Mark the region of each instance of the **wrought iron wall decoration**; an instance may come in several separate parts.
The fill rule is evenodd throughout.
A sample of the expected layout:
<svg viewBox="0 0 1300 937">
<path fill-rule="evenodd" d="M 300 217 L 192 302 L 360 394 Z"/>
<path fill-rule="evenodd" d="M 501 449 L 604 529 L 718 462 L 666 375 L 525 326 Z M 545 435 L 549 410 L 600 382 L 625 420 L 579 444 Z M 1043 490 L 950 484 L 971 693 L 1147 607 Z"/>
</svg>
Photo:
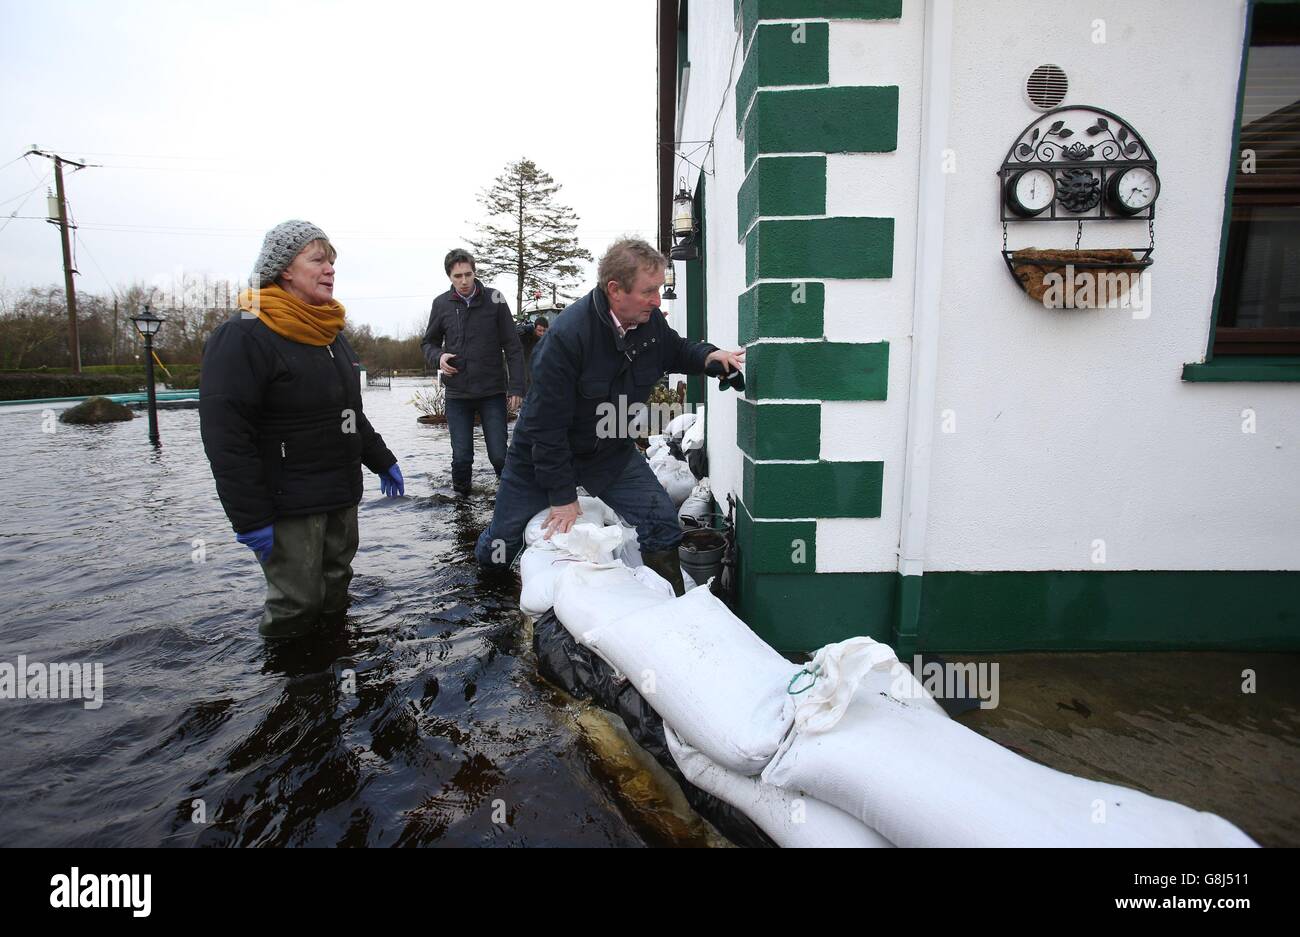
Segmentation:
<svg viewBox="0 0 1300 937">
<path fill-rule="evenodd" d="M 1003 257 L 1013 277 L 1033 295 L 1030 280 L 1040 283 L 1047 269 L 1063 269 L 1068 263 L 1076 267 L 1139 271 L 1153 263 L 1155 206 L 1160 190 L 1156 159 L 1143 139 L 1131 125 L 1111 112 L 1090 106 L 1066 105 L 1041 114 L 1018 135 L 998 171 L 1000 218 L 1003 229 Z M 1075 250 L 1007 250 L 1007 235 L 1009 222 L 1074 222 L 1077 226 Z M 1148 220 L 1149 243 L 1146 247 L 1081 250 L 1084 221 L 1110 222 Z"/>
</svg>

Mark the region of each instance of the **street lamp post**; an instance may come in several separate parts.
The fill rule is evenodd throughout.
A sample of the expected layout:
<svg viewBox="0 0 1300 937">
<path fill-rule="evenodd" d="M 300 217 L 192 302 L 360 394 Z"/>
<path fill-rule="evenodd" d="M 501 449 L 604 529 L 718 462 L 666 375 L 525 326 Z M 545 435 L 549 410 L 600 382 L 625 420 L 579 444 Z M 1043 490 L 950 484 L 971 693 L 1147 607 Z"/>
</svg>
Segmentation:
<svg viewBox="0 0 1300 937">
<path fill-rule="evenodd" d="M 142 314 L 130 318 L 145 341 L 146 373 L 148 401 L 149 435 L 151 444 L 156 446 L 160 444 L 157 419 L 157 408 L 155 386 L 153 346 L 153 336 L 158 333 L 165 320 L 152 314 L 147 303 Z"/>
</svg>

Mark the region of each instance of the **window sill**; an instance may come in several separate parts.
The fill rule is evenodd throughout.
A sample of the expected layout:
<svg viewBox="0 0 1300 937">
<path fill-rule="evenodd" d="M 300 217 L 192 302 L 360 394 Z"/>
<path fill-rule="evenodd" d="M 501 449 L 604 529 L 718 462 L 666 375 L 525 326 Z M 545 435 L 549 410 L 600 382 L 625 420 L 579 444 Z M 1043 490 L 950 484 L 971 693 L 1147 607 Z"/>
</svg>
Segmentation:
<svg viewBox="0 0 1300 937">
<path fill-rule="evenodd" d="M 1235 356 L 1218 358 L 1204 363 L 1188 363 L 1183 366 L 1182 380 L 1190 382 L 1300 382 L 1300 356 Z"/>
</svg>

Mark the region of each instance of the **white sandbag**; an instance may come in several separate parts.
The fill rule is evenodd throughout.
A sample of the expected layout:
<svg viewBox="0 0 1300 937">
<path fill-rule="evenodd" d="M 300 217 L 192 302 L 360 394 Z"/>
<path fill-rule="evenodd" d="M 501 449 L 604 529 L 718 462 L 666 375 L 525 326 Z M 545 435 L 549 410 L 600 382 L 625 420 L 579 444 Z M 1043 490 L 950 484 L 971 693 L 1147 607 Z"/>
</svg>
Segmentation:
<svg viewBox="0 0 1300 937">
<path fill-rule="evenodd" d="M 639 548 L 639 538 L 635 528 L 624 525 L 622 529 L 623 544 L 615 558 L 633 569 L 640 567 L 643 563 L 641 552 Z"/>
<path fill-rule="evenodd" d="M 664 435 L 673 438 L 679 438 L 697 421 L 698 417 L 697 413 L 693 412 L 688 412 L 680 415 L 672 419 L 667 425 L 664 430 Z"/>
<path fill-rule="evenodd" d="M 565 551 L 541 546 L 525 548 L 520 558 L 520 572 L 522 583 L 520 598 L 520 608 L 525 614 L 540 616 L 553 607 L 555 585 L 560 575 L 567 567 L 585 561 Z"/>
<path fill-rule="evenodd" d="M 704 416 L 704 406 L 699 406 L 698 411 L 698 418 L 684 432 L 681 442 L 681 449 L 686 452 L 704 447 L 706 423 Z"/>
<path fill-rule="evenodd" d="M 666 722 L 664 728 L 669 751 L 683 774 L 690 783 L 739 810 L 783 848 L 887 848 L 893 845 L 844 811 L 810 797 L 801 797 L 752 777 L 747 777 L 718 765 L 701 752 L 688 745 Z"/>
<path fill-rule="evenodd" d="M 672 587 L 646 567 L 639 567 L 635 570 L 621 563 L 600 564 L 577 563 L 561 571 L 554 585 L 554 607 L 558 618 L 567 631 L 582 644 L 584 634 L 646 609 L 665 604 L 674 597 Z"/>
<path fill-rule="evenodd" d="M 795 729 L 799 731 L 822 732 L 830 730 L 840 720 L 857 692 L 885 693 L 895 699 L 927 709 L 941 716 L 947 715 L 908 669 L 898 661 L 892 648 L 867 637 L 856 637 L 822 647 L 804 668 L 806 672 L 794 688 L 798 697 L 795 714 Z"/>
<path fill-rule="evenodd" d="M 580 512 L 577 524 L 587 524 L 599 527 L 621 524 L 621 520 L 615 511 L 599 499 L 588 496 L 578 496 Z M 524 542 L 528 547 L 540 540 L 544 540 L 543 523 L 549 512 L 549 507 L 537 513 L 526 525 L 524 533 Z M 565 536 L 556 534 L 547 542 L 556 543 L 556 537 Z"/>
<path fill-rule="evenodd" d="M 817 798 L 841 808 L 900 847 L 1172 847 L 1255 845 L 1247 836 L 1222 818 L 1113 784 L 1087 780 L 1034 763 L 950 719 L 862 687 L 833 728 L 825 732 L 793 731 L 762 775 L 764 781 Z"/>
<path fill-rule="evenodd" d="M 685 462 L 668 456 L 667 459 L 651 461 L 650 466 L 657 479 L 667 492 L 675 508 L 680 507 L 694 488 L 696 480 Z"/>
<path fill-rule="evenodd" d="M 784 659 L 703 586 L 668 601 L 575 636 L 630 679 L 652 707 L 687 742 L 724 767 L 746 775 L 755 775 L 769 762 L 793 721 L 794 703 L 786 688 L 800 668 Z M 578 570 L 568 570 L 557 584 L 557 614 L 565 620 L 560 606 Z"/>
</svg>

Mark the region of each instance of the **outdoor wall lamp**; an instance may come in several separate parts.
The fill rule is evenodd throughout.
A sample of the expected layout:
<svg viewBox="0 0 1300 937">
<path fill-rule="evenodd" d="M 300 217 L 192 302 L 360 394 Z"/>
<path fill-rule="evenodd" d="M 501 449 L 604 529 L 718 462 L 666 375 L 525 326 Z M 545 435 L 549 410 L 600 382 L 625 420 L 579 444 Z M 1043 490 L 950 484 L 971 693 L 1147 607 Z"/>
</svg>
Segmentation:
<svg viewBox="0 0 1300 937">
<path fill-rule="evenodd" d="M 664 291 L 661 297 L 666 300 L 676 299 L 675 286 L 675 271 L 673 263 L 670 262 L 665 268 L 664 273 Z"/>
<path fill-rule="evenodd" d="M 697 228 L 694 215 L 693 198 L 686 186 L 684 178 L 679 178 L 679 193 L 674 197 L 673 218 L 673 236 L 676 243 L 671 249 L 669 255 L 672 260 L 693 260 L 699 257 L 698 247 L 695 239 Z"/>
</svg>

